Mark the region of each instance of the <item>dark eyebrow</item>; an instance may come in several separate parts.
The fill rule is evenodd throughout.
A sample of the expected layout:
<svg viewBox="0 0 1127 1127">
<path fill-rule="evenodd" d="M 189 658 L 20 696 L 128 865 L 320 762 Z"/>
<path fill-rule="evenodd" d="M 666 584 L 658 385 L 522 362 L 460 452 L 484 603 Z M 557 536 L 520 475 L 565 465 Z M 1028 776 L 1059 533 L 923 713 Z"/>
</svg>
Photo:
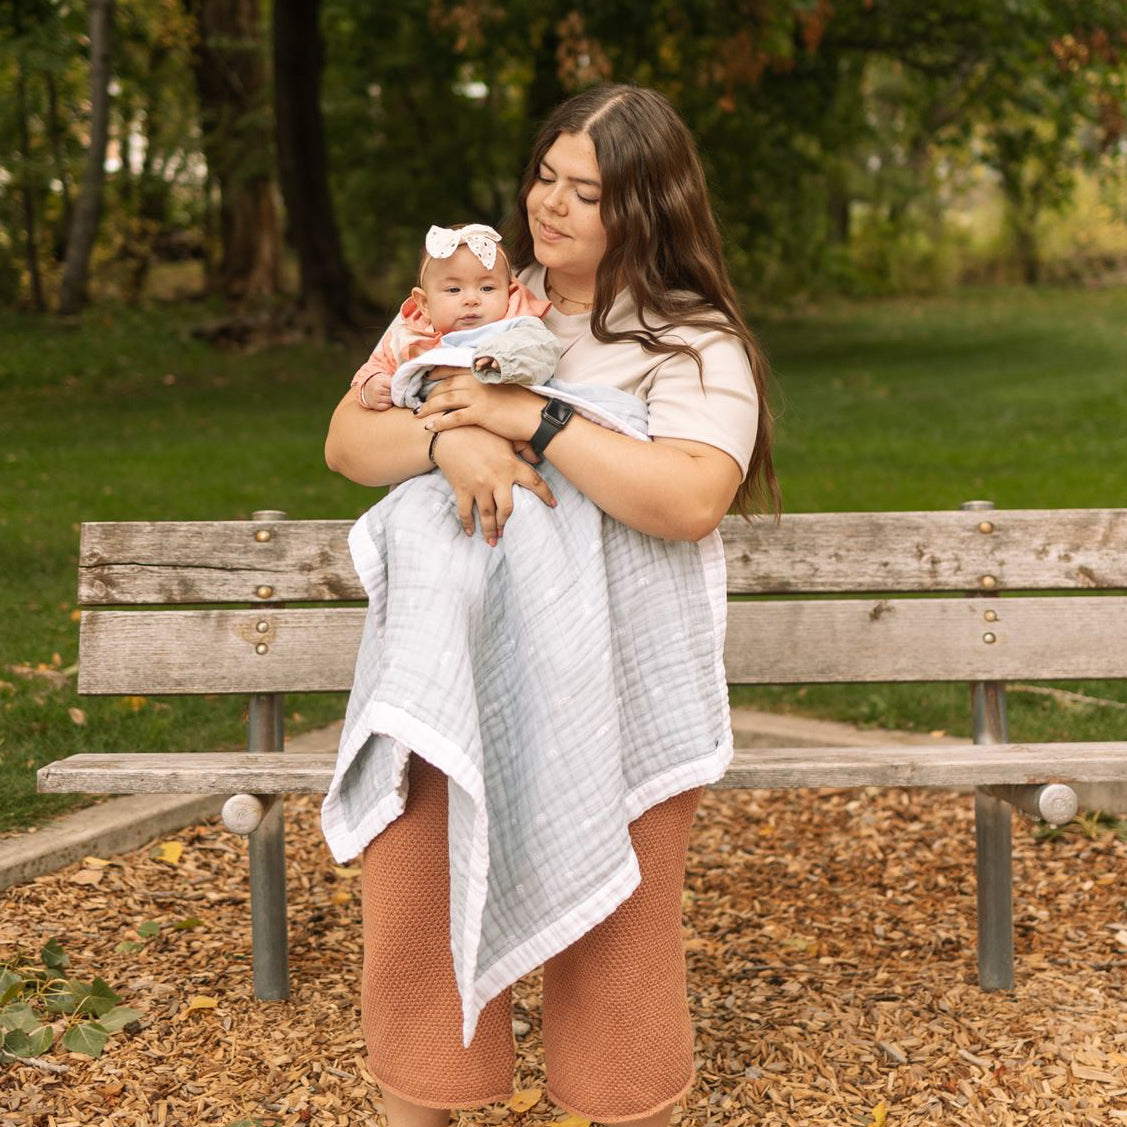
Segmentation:
<svg viewBox="0 0 1127 1127">
<path fill-rule="evenodd" d="M 581 184 L 601 189 L 601 181 L 574 177 L 568 177 L 568 182 Z M 558 175 L 555 170 L 546 160 L 542 158 L 540 163 L 554 175 Z"/>
</svg>

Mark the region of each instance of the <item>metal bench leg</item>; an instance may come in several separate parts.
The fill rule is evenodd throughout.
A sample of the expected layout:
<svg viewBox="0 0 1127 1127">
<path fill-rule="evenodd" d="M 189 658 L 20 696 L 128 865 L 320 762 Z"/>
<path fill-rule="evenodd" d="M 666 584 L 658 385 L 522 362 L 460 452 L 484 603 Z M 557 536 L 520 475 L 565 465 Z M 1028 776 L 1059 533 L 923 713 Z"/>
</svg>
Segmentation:
<svg viewBox="0 0 1127 1127">
<path fill-rule="evenodd" d="M 1012 862 L 1011 839 L 1012 806 L 977 788 L 975 796 L 976 836 L 978 957 L 979 984 L 983 990 L 1011 989 L 1014 985 L 1012 898 Z"/>
<path fill-rule="evenodd" d="M 1012 882 L 1012 805 L 978 787 L 975 796 L 979 984 L 983 990 L 1013 989 L 1014 984 Z M 974 740 L 977 745 L 1009 742 L 1004 685 L 996 682 L 974 682 L 972 686 L 972 701 Z"/>
<path fill-rule="evenodd" d="M 259 1000 L 276 1000 L 290 998 L 286 890 L 284 811 L 284 796 L 279 795 L 256 830 L 250 835 L 249 846 L 254 994 Z M 256 694 L 251 696 L 249 706 L 249 751 L 254 752 L 280 752 L 283 748 L 283 716 L 284 698 L 282 694 Z"/>
</svg>

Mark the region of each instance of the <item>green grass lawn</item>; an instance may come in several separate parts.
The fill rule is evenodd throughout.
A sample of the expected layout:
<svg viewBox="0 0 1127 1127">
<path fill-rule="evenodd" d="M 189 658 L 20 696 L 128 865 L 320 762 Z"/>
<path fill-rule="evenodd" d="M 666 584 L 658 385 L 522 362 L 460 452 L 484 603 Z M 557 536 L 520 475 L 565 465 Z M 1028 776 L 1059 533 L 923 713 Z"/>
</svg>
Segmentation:
<svg viewBox="0 0 1127 1127">
<path fill-rule="evenodd" d="M 1127 506 L 1127 290 L 1081 291 L 979 290 L 947 298 L 834 305 L 803 316 L 765 317 L 757 325 L 772 360 L 781 400 L 776 462 L 788 511 L 954 509 L 969 499 L 992 500 L 1000 508 Z M 865 725 L 970 734 L 968 689 L 961 685 L 880 685 L 734 689 L 735 702 L 846 720 Z M 1127 714 L 1122 710 L 1010 690 L 1011 736 L 1024 740 L 1127 738 Z M 1066 687 L 1097 698 L 1127 700 L 1127 684 L 1090 682 Z"/>
<path fill-rule="evenodd" d="M 0 312 L 0 704 L 0 832 L 22 828 L 88 798 L 34 794 L 34 767 L 77 751 L 237 747 L 243 732 L 239 699 L 79 699 L 73 688 L 78 639 L 74 613 L 78 526 L 82 520 L 241 518 L 260 508 L 283 508 L 293 517 L 355 517 L 375 498 L 325 470 L 321 445 L 327 418 L 365 349 L 298 344 L 245 354 L 217 350 L 189 338 L 188 328 L 209 312 L 188 304 L 139 309 L 94 309 L 73 327 Z M 801 315 L 767 316 L 756 321 L 774 365 L 781 394 L 777 462 L 788 511 L 955 508 L 965 499 L 986 498 L 1003 507 L 1116 506 L 1127 502 L 1127 290 L 1084 292 L 1004 290 L 931 300 L 831 306 Z M 967 731 L 966 687 L 879 686 L 738 690 L 736 699 L 876 725 Z M 1123 735 L 1123 712 L 1016 693 L 1011 708 L 1011 728 L 1022 739 Z M 289 700 L 287 712 L 299 727 L 340 712 L 340 697 Z M 1092 684 L 1073 687 L 1097 697 L 1127 698 L 1122 685 Z"/>
</svg>

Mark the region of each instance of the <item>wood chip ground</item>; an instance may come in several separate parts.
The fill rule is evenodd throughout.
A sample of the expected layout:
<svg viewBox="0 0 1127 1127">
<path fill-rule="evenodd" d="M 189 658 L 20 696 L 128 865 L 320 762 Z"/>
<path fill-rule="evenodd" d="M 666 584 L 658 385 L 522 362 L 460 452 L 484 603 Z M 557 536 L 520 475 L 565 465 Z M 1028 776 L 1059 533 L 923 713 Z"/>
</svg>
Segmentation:
<svg viewBox="0 0 1127 1127">
<path fill-rule="evenodd" d="M 1127 1122 L 1127 881 L 1123 880 L 1127 844 L 1109 835 L 1036 841 L 1031 823 L 1014 820 L 1018 990 L 986 994 L 976 987 L 972 803 L 966 795 L 904 790 L 831 792 L 709 792 L 698 815 L 684 899 L 691 1000 L 697 1034 L 697 1082 L 673 1116 L 682 1125 L 846 1127 L 928 1125 L 963 1127 L 1107 1127 Z M 68 1069 L 58 1074 L 24 1064 L 0 1065 L 0 1124 L 26 1127 L 226 1125 L 242 1119 L 264 1127 L 382 1125 L 380 1096 L 365 1067 L 357 995 L 362 955 L 358 882 L 334 864 L 320 833 L 318 797 L 287 800 L 292 999 L 264 1004 L 252 998 L 247 842 L 210 823 L 172 835 L 184 848 L 177 864 L 154 860 L 148 847 L 101 866 L 87 861 L 0 893 L 0 959 L 58 936 L 78 978 L 102 977 L 144 1016 L 140 1032 L 116 1034 L 97 1060 L 52 1048 L 45 1059 Z M 542 1088 L 537 974 L 518 985 L 514 1010 L 519 1060 L 514 1089 Z M 543 1099 L 523 1114 L 501 1106 L 461 1115 L 462 1124 L 547 1124 L 565 1116 Z M 164 924 L 158 937 L 134 955 L 113 951 L 146 919 Z M 187 1009 L 192 997 L 214 997 L 215 1008 Z M 172 930 L 185 917 L 197 917 L 202 927 Z"/>
</svg>

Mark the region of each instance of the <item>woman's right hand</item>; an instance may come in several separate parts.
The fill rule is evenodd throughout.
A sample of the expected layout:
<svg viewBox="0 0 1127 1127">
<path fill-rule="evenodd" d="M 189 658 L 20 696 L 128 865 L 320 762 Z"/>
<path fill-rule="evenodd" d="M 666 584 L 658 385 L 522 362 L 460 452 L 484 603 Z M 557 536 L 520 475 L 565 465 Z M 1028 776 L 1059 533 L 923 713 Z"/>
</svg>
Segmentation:
<svg viewBox="0 0 1127 1127">
<path fill-rule="evenodd" d="M 496 544 L 513 509 L 513 490 L 516 485 L 527 488 L 549 506 L 555 507 L 556 501 L 547 483 L 534 468 L 516 455 L 511 442 L 476 426 L 466 426 L 442 433 L 434 445 L 434 460 L 454 491 L 459 519 L 467 535 L 474 535 L 476 509 L 485 539 L 492 545 Z"/>
</svg>

